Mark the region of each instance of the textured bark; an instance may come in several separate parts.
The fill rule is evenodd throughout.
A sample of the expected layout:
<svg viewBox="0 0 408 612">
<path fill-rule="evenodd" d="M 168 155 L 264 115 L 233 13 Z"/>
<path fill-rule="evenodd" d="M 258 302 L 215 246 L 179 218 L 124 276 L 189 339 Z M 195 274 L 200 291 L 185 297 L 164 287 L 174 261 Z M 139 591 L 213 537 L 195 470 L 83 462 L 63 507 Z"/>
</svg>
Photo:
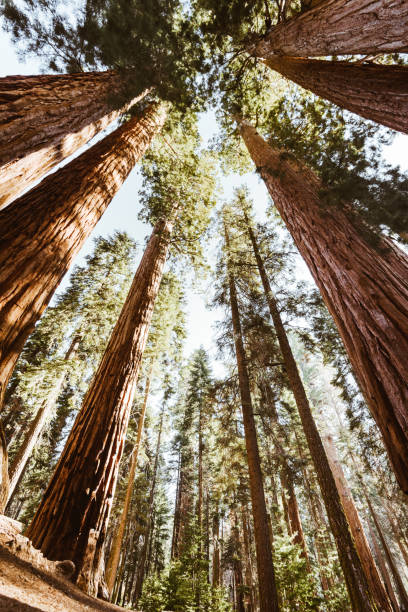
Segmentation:
<svg viewBox="0 0 408 612">
<path fill-rule="evenodd" d="M 29 428 L 11 465 L 9 471 L 10 484 L 8 501 L 9 503 L 20 481 L 28 461 L 39 438 L 46 422 L 52 413 L 59 395 L 62 390 L 66 376 L 66 368 L 63 369 L 53 387 L 49 392 L 47 399 L 43 402 L 31 423 Z M 74 357 L 81 337 L 76 334 L 73 339 L 63 359 L 67 362 Z"/>
<path fill-rule="evenodd" d="M 106 582 L 109 593 L 112 594 L 118 567 L 125 529 L 128 520 L 128 516 L 132 497 L 139 452 L 144 425 L 144 421 L 149 393 L 154 361 L 152 361 L 146 382 L 142 407 L 139 419 L 136 440 L 132 452 L 127 487 L 122 512 L 120 516 L 118 527 L 114 534 L 110 553 L 106 568 Z"/>
<path fill-rule="evenodd" d="M 347 207 L 343 210 L 333 207 L 324 209 L 319 196 L 321 185 L 316 176 L 302 164 L 271 148 L 248 122 L 241 122 L 241 131 L 251 156 L 262 176 L 273 200 L 307 265 L 338 328 L 356 376 L 372 414 L 380 430 L 398 481 L 403 491 L 408 492 L 408 256 L 387 239 L 381 237 L 375 247 L 368 243 L 359 228 L 357 221 L 347 214 Z"/>
<path fill-rule="evenodd" d="M 375 598 L 381 610 L 392 612 L 392 604 L 383 585 L 365 535 L 364 529 L 341 465 L 331 435 L 327 434 L 324 437 L 324 444 L 331 469 L 333 473 L 345 513 L 347 517 L 357 550 L 369 584 L 371 592 L 375 594 Z"/>
<path fill-rule="evenodd" d="M 404 133 L 408 133 L 408 66 L 371 64 L 359 65 L 350 62 L 332 61 L 325 61 L 301 58 L 274 56 L 264 61 L 266 65 L 311 92 L 363 117 Z"/>
<path fill-rule="evenodd" d="M 234 277 L 229 254 L 229 237 L 226 225 L 224 223 L 227 260 L 227 267 L 230 301 L 240 392 L 245 435 L 245 440 L 249 473 L 250 489 L 254 526 L 259 587 L 259 594 L 260 612 L 278 612 L 279 608 L 272 555 L 271 541 L 269 535 L 268 520 L 265 499 L 263 481 L 254 415 L 250 390 L 250 384 L 242 332 Z"/>
<path fill-rule="evenodd" d="M 116 485 L 119 465 L 124 445 L 129 416 L 155 302 L 160 284 L 172 229 L 172 221 L 161 219 L 156 225 L 135 275 L 133 282 L 100 364 L 84 399 L 82 408 L 77 417 L 51 480 L 27 533 L 36 548 L 40 549 L 49 559 L 71 559 L 76 565 L 75 579 L 81 573 L 89 535 L 94 530 L 99 535 L 95 555 L 96 559 L 102 549 Z"/>
<path fill-rule="evenodd" d="M 0 79 L 0 209 L 13 200 L 33 182 L 39 179 L 56 165 L 72 154 L 99 132 L 104 129 L 125 110 L 143 97 L 147 92 L 143 92 L 121 111 L 114 110 L 108 98 L 120 91 L 121 81 L 119 76 L 112 71 L 60 75 L 11 76 Z"/>
<path fill-rule="evenodd" d="M 47 177 L 37 186 L 0 212 L 0 406 L 2 402 L 6 385 L 25 342 L 52 296 L 59 283 L 78 252 L 137 161 L 142 157 L 152 138 L 164 122 L 164 114 L 160 108 L 149 108 L 141 118 L 135 118 L 113 132 L 66 166 Z"/>
<path fill-rule="evenodd" d="M 405 0 L 334 0 L 324 0 L 311 9 L 275 26 L 258 42 L 247 49 L 253 55 L 266 58 L 274 54 L 298 56 L 315 56 L 357 54 L 371 54 L 401 52 L 408 52 L 408 6 Z"/>
<path fill-rule="evenodd" d="M 337 490 L 336 485 L 309 403 L 288 339 L 279 311 L 277 303 L 272 291 L 258 246 L 255 235 L 250 223 L 248 221 L 247 228 L 253 248 L 263 286 L 285 366 L 285 369 L 301 420 L 303 428 L 325 505 L 333 535 L 335 539 L 339 557 L 353 609 L 357 611 L 376 611 L 375 593 L 370 592 L 369 585 L 360 559 L 355 546 L 348 522 Z"/>
<path fill-rule="evenodd" d="M 220 534 L 219 504 L 218 502 L 217 502 L 216 510 L 213 516 L 212 535 L 213 546 L 212 563 L 212 586 L 217 588 L 220 584 L 220 569 L 221 565 L 220 548 L 219 542 Z"/>
</svg>

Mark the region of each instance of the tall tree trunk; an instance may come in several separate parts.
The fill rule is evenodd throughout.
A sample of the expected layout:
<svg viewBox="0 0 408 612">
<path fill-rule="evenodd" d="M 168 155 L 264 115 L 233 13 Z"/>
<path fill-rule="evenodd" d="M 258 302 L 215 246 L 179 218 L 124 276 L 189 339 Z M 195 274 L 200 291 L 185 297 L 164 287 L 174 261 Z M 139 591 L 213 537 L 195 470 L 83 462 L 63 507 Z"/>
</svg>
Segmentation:
<svg viewBox="0 0 408 612">
<path fill-rule="evenodd" d="M 212 539 L 213 543 L 212 568 L 212 586 L 217 588 L 220 584 L 220 566 L 221 562 L 219 541 L 220 535 L 219 503 L 217 502 L 216 510 L 213 516 Z"/>
<path fill-rule="evenodd" d="M 37 443 L 46 422 L 54 409 L 57 400 L 63 388 L 67 373 L 66 364 L 52 388 L 47 398 L 41 405 L 30 426 L 10 467 L 9 473 L 10 483 L 8 504 L 11 500 L 14 492 L 20 481 L 32 452 Z M 69 362 L 75 355 L 82 336 L 75 334 L 69 347 L 64 357 L 64 361 Z"/>
<path fill-rule="evenodd" d="M 309 10 L 299 14 L 287 21 L 280 23 L 258 41 L 247 48 L 253 56 L 268 58 L 273 55 L 312 56 L 391 53 L 408 51 L 408 7 L 405 0 L 380 0 L 376 2 L 369 0 L 325 0 Z"/>
<path fill-rule="evenodd" d="M 394 579 L 399 597 L 402 612 L 408 612 L 408 595 L 399 571 L 394 560 L 393 556 L 383 532 L 381 525 L 368 495 L 364 488 L 363 489 L 364 495 L 368 505 L 369 511 L 377 531 L 389 566 Z"/>
<path fill-rule="evenodd" d="M 387 592 L 393 606 L 393 610 L 396 612 L 399 612 L 400 609 L 392 584 L 385 562 L 383 558 L 383 554 L 380 548 L 378 543 L 377 538 L 372 528 L 369 519 L 368 522 L 368 529 L 370 537 L 374 550 L 375 557 L 382 575 Z"/>
<path fill-rule="evenodd" d="M 387 610 L 392 611 L 392 604 L 383 585 L 365 535 L 364 528 L 354 501 L 335 448 L 331 434 L 324 435 L 324 444 L 329 463 L 332 470 L 343 507 L 348 520 L 355 544 L 370 587 L 371 592 L 375 594 L 376 600 L 380 606 L 380 610 Z"/>
<path fill-rule="evenodd" d="M 8 380 L 18 357 L 28 336 L 50 300 L 56 288 L 78 252 L 137 161 L 141 158 L 156 132 L 161 128 L 165 117 L 162 107 L 151 107 L 139 118 L 135 117 L 61 169 L 47 177 L 37 186 L 0 212 L 0 234 L 2 239 L 0 255 L 0 406 Z"/>
<path fill-rule="evenodd" d="M 230 256 L 229 237 L 226 225 L 224 221 L 225 240 L 227 261 L 227 269 L 232 320 L 242 408 L 249 475 L 250 488 L 254 525 L 259 587 L 260 612 L 278 612 L 279 608 L 273 563 L 271 543 L 269 535 L 268 521 L 263 482 L 257 438 L 250 388 L 250 384 L 244 345 L 234 276 Z"/>
<path fill-rule="evenodd" d="M 234 554 L 233 563 L 234 589 L 235 611 L 237 612 L 245 612 L 245 607 L 243 593 L 244 580 L 243 579 L 243 571 L 240 551 L 241 549 L 241 543 L 237 517 L 234 510 L 231 514 L 232 521 L 231 530 L 235 546 L 236 553 Z"/>
<path fill-rule="evenodd" d="M 352 535 L 341 501 L 325 450 L 314 420 L 306 393 L 288 339 L 279 311 L 277 303 L 272 291 L 255 235 L 254 231 L 246 213 L 244 212 L 247 223 L 247 229 L 253 248 L 259 272 L 285 366 L 285 370 L 296 402 L 305 435 L 313 462 L 326 508 L 332 532 L 335 539 L 340 561 L 354 610 L 376 610 L 376 604 L 383 605 L 383 601 L 377 599 L 376 593 L 369 588 L 369 583 L 354 543 Z"/>
<path fill-rule="evenodd" d="M 76 565 L 75 577 L 85 591 L 94 592 L 91 573 L 88 581 L 81 574 L 90 536 L 93 532 L 97 540 L 94 569 L 102 550 L 118 473 L 119 464 L 123 450 L 130 411 L 153 311 L 161 280 L 174 220 L 160 218 L 154 229 L 136 273 L 127 297 L 104 354 L 67 441 L 52 478 L 26 534 L 49 559 L 71 559 Z"/>
<path fill-rule="evenodd" d="M 201 555 L 203 551 L 203 480 L 203 432 L 202 434 L 203 424 L 202 407 L 200 404 L 198 419 L 198 488 L 197 511 L 197 521 L 199 533 L 199 551 Z"/>
<path fill-rule="evenodd" d="M 265 60 L 266 65 L 311 92 L 363 117 L 404 133 L 408 133 L 408 66 L 369 64 L 358 65 L 354 63 L 342 61 L 326 61 L 292 57 L 273 56 Z"/>
<path fill-rule="evenodd" d="M 128 521 L 128 517 L 132 496 L 140 446 L 144 425 L 145 416 L 151 381 L 154 364 L 154 358 L 152 360 L 146 381 L 143 404 L 139 418 L 136 440 L 133 448 L 126 492 L 122 512 L 120 516 L 118 527 L 114 534 L 110 553 L 106 569 L 106 582 L 109 593 L 112 594 L 113 588 L 115 581 L 122 546 L 125 529 Z"/>
<path fill-rule="evenodd" d="M 138 601 L 142 592 L 143 583 L 146 571 L 146 563 L 149 541 L 151 538 L 151 533 L 152 519 L 154 504 L 154 499 L 156 486 L 158 467 L 159 458 L 161 446 L 161 439 L 164 415 L 164 408 L 162 408 L 160 418 L 159 429 L 156 447 L 154 467 L 152 477 L 152 482 L 150 490 L 148 508 L 148 518 L 145 533 L 144 543 L 138 561 L 138 569 L 134 597 L 135 601 Z"/>
<path fill-rule="evenodd" d="M 247 507 L 245 506 L 242 510 L 242 526 L 244 546 L 245 556 L 245 581 L 248 592 L 248 599 L 247 612 L 254 612 L 255 609 L 254 596 L 253 573 L 250 542 L 251 542 L 249 530 L 249 521 Z"/>
<path fill-rule="evenodd" d="M 240 125 L 242 135 L 252 158 L 259 170 L 273 200 L 309 268 L 340 333 L 356 376 L 372 414 L 380 430 L 399 484 L 404 492 L 408 493 L 408 268 L 408 257 L 389 240 L 380 237 L 375 247 L 368 243 L 355 220 L 351 221 L 351 213 L 333 206 L 324 210 L 319 194 L 321 183 L 305 165 L 271 148 L 248 122 L 243 121 Z"/>
<path fill-rule="evenodd" d="M 109 97 L 113 97 L 121 90 L 121 77 L 113 71 L 61 75 L 11 76 L 0 79 L 0 209 L 13 200 L 33 182 L 39 179 L 56 165 L 72 154 L 99 132 L 105 128 L 131 106 L 146 95 L 146 90 L 120 110 L 115 110 Z"/>
</svg>

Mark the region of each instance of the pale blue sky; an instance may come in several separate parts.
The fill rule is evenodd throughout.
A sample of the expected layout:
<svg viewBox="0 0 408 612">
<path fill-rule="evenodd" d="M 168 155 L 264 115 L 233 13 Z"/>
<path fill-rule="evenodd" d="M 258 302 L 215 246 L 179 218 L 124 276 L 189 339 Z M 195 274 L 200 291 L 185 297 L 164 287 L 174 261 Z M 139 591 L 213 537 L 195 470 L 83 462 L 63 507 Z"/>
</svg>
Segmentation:
<svg viewBox="0 0 408 612">
<path fill-rule="evenodd" d="M 137 167 L 130 175 L 127 180 L 94 230 L 92 236 L 111 234 L 115 230 L 125 230 L 142 245 L 151 228 L 137 219 L 138 209 L 138 190 L 141 185 Z M 214 361 L 215 353 L 213 323 L 221 314 L 206 309 L 206 300 L 210 294 L 210 282 L 204 284 L 202 294 L 190 290 L 187 308 L 188 326 L 188 334 L 185 350 L 187 356 L 195 349 L 202 345 L 209 351 Z M 41 72 L 41 65 L 34 57 L 24 62 L 19 59 L 13 46 L 7 34 L 0 30 L 0 77 L 15 74 L 35 74 Z M 233 188 L 243 183 L 248 186 L 259 218 L 264 216 L 268 200 L 267 192 L 263 184 L 254 173 L 240 177 L 232 174 L 221 181 L 225 199 L 231 198 Z M 408 137 L 398 134 L 386 153 L 387 160 L 394 164 L 400 164 L 403 168 L 408 169 Z M 217 130 L 214 113 L 207 113 L 200 119 L 200 131 L 204 139 L 210 138 Z M 92 238 L 87 241 L 76 260 L 80 264 L 84 257 L 92 248 Z M 214 362 L 215 373 L 221 375 L 223 371 L 221 364 Z M 302 276 L 307 273 L 303 269 Z"/>
</svg>

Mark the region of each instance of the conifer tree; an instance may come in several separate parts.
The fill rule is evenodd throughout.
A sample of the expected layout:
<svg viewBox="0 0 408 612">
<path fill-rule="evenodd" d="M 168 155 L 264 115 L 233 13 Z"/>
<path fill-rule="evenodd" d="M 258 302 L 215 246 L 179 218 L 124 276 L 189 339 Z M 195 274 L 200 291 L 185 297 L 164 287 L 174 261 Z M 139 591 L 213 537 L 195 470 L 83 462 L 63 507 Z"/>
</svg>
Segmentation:
<svg viewBox="0 0 408 612">
<path fill-rule="evenodd" d="M 73 427 L 48 488 L 28 530 L 28 535 L 44 554 L 55 559 L 69 557 L 76 565 L 75 578 L 83 590 L 96 594 L 103 578 L 103 546 L 110 514 L 111 498 L 115 491 L 119 466 L 137 379 L 174 226 L 179 236 L 183 234 L 197 244 L 191 249 L 185 244 L 186 252 L 194 257 L 199 247 L 197 239 L 205 229 L 212 200 L 213 180 L 207 158 L 196 159 L 193 133 L 187 143 L 182 134 L 180 124 L 173 132 L 174 140 L 185 146 L 185 157 L 176 165 L 160 148 L 145 163 L 146 186 L 144 193 L 147 216 L 156 224 L 109 342 Z M 160 162 L 164 163 L 160 175 L 155 170 L 155 165 Z M 70 509 L 70 521 L 66 520 L 66 509 Z"/>
<path fill-rule="evenodd" d="M 225 243 L 227 262 L 227 269 L 236 354 L 239 375 L 241 400 L 245 431 L 245 437 L 249 472 L 252 507 L 255 529 L 255 541 L 256 541 L 260 607 L 261 612 L 269 610 L 279 610 L 272 555 L 271 543 L 268 524 L 263 482 L 255 424 L 250 390 L 250 386 L 240 322 L 233 269 L 231 265 L 231 255 L 229 237 L 226 221 L 224 220 Z"/>
<path fill-rule="evenodd" d="M 268 189 L 300 252 L 306 261 L 326 304 L 336 323 L 368 405 L 381 431 L 396 476 L 403 491 L 408 491 L 407 471 L 406 418 L 405 412 L 406 378 L 405 356 L 401 350 L 406 336 L 401 332 L 407 324 L 408 303 L 405 282 L 407 262 L 406 254 L 385 238 L 378 237 L 376 247 L 372 243 L 375 238 L 353 214 L 345 203 L 342 210 L 335 206 L 322 211 L 320 191 L 323 186 L 314 173 L 302 163 L 270 147 L 248 122 L 243 121 L 240 128 L 247 147 Z M 371 313 L 382 311 L 381 321 Z M 348 246 L 353 243 L 353 257 Z M 381 353 L 376 349 L 381 342 Z M 398 339 L 398 351 L 394 350 Z M 311 241 L 304 240 L 307 234 Z"/>
</svg>

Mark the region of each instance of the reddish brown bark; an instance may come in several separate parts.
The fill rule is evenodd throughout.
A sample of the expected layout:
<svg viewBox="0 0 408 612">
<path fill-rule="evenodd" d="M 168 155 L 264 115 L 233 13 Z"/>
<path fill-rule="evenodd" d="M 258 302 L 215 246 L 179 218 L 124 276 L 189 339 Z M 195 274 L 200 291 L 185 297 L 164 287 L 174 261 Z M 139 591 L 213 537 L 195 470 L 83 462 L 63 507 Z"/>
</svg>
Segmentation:
<svg viewBox="0 0 408 612">
<path fill-rule="evenodd" d="M 225 222 L 224 224 L 229 291 L 238 374 L 245 435 L 245 440 L 249 473 L 249 478 L 254 527 L 259 587 L 259 596 L 260 612 L 278 612 L 279 608 L 272 554 L 271 540 L 269 535 L 268 518 L 266 506 L 258 443 L 250 389 L 249 375 L 242 333 L 235 281 L 229 253 L 229 236 Z"/>
<path fill-rule="evenodd" d="M 144 422 L 154 363 L 153 359 L 146 382 L 144 394 L 144 398 L 138 424 L 136 440 L 132 452 L 128 480 L 124 503 L 117 530 L 113 535 L 113 539 L 109 557 L 106 569 L 106 582 L 109 593 L 112 594 L 117 572 L 123 541 L 125 529 L 127 524 L 129 511 L 132 497 L 139 452 L 142 435 L 144 426 Z"/>
<path fill-rule="evenodd" d="M 371 64 L 359 65 L 350 62 L 324 61 L 290 57 L 273 56 L 264 61 L 267 66 L 317 95 L 363 117 L 404 133 L 408 133 L 408 66 Z"/>
<path fill-rule="evenodd" d="M 7 383 L 26 340 L 73 260 L 137 161 L 142 157 L 152 138 L 164 122 L 164 113 L 158 108 L 149 108 L 141 118 L 134 118 L 55 173 L 47 177 L 37 186 L 0 212 L 0 406 Z"/>
<path fill-rule="evenodd" d="M 156 298 L 160 284 L 172 229 L 172 221 L 161 219 L 156 225 L 138 268 L 128 295 L 103 357 L 86 395 L 80 412 L 74 424 L 52 478 L 27 533 L 36 548 L 40 549 L 50 559 L 71 559 L 76 565 L 75 577 L 81 576 L 82 566 L 87 554 L 88 542 L 91 535 L 96 533 L 97 544 L 93 557 L 93 572 L 98 568 L 116 484 L 119 464 L 123 449 L 131 406 Z M 87 588 L 91 594 L 95 594 L 95 588 L 90 577 Z"/>
<path fill-rule="evenodd" d="M 382 583 L 373 557 L 366 538 L 363 526 L 340 462 L 331 435 L 328 434 L 324 436 L 324 444 L 329 461 L 336 483 L 345 513 L 347 517 L 357 550 L 362 564 L 371 590 L 375 595 L 380 610 L 385 610 L 392 612 L 392 604 Z"/>
<path fill-rule="evenodd" d="M 121 78 L 112 71 L 61 75 L 11 76 L 0 79 L 0 209 L 13 200 L 36 180 L 91 139 L 97 133 L 105 128 L 129 106 L 142 98 L 147 92 L 142 93 L 121 111 L 114 110 L 109 97 L 120 92 Z"/>
<path fill-rule="evenodd" d="M 247 218 L 247 229 L 253 248 L 263 286 L 285 366 L 285 369 L 301 420 L 304 432 L 318 480 L 333 535 L 335 539 L 340 561 L 351 601 L 354 609 L 372 611 L 377 609 L 375 593 L 370 591 L 369 584 L 363 567 L 355 546 L 348 522 L 345 514 L 323 444 L 311 411 L 310 405 L 297 367 L 280 314 L 278 306 L 270 285 L 252 226 Z"/>
<path fill-rule="evenodd" d="M 394 612 L 399 612 L 399 607 L 398 603 L 392 584 L 385 562 L 383 558 L 383 554 L 380 548 L 378 543 L 377 538 L 371 526 L 370 521 L 368 521 L 368 529 L 373 548 L 374 548 L 375 557 L 382 575 L 384 583 L 386 587 L 387 592 L 393 605 Z"/>
<path fill-rule="evenodd" d="M 330 55 L 391 53 L 408 51 L 408 6 L 405 0 L 328 0 L 324 0 L 312 8 L 274 27 L 258 42 L 248 49 L 252 55 L 267 58 L 274 54 L 297 56 L 321 56 Z"/>
<path fill-rule="evenodd" d="M 319 197 L 321 185 L 316 176 L 302 164 L 271 148 L 252 126 L 243 121 L 241 132 L 252 158 L 261 174 L 277 208 L 309 268 L 340 333 L 355 373 L 372 414 L 380 430 L 398 481 L 404 492 L 408 493 L 408 261 L 407 255 L 388 240 L 381 237 L 375 247 L 368 243 L 356 220 L 345 210 L 333 207 L 325 208 Z"/>
</svg>

